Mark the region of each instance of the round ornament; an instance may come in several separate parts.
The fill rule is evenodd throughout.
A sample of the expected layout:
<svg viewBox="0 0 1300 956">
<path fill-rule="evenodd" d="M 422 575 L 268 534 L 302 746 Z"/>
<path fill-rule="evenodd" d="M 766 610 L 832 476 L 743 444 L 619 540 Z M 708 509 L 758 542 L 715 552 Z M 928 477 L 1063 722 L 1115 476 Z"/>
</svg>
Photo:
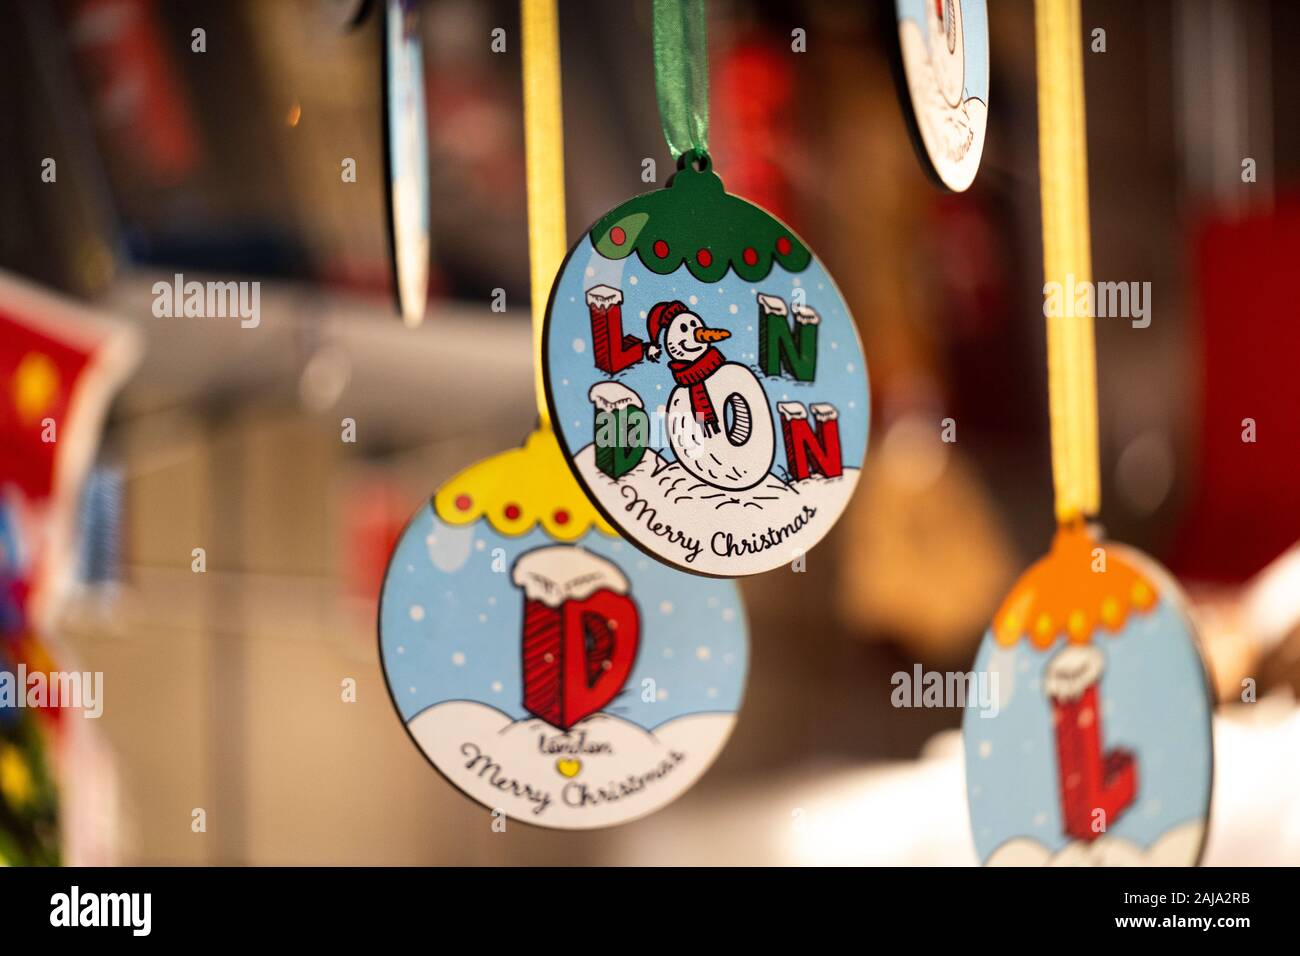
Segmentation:
<svg viewBox="0 0 1300 956">
<path fill-rule="evenodd" d="M 385 126 L 383 138 L 387 170 L 387 204 L 394 279 L 400 313 L 408 326 L 419 326 L 426 312 L 430 253 L 430 197 L 422 40 L 418 0 L 385 0 L 382 33 Z"/>
<path fill-rule="evenodd" d="M 1186 603 L 1172 577 L 1147 557 L 1115 543 L 1099 544 L 1079 525 L 1059 530 L 1050 553 L 1025 573 L 1004 602 L 982 644 L 975 663 L 975 693 L 968 694 L 963 730 L 971 822 L 978 856 L 985 865 L 1122 865 L 1189 866 L 1199 861 L 1205 838 L 1212 780 L 1211 691 Z"/>
<path fill-rule="evenodd" d="M 568 464 L 602 515 L 626 538 L 657 559 L 691 572 L 717 577 L 761 573 L 795 560 L 821 539 L 840 516 L 856 484 L 866 447 L 870 410 L 866 363 L 850 311 L 824 266 L 790 228 L 749 202 L 727 193 L 706 159 L 688 152 L 665 188 L 631 199 L 605 215 L 571 249 L 552 288 L 543 336 L 545 385 L 550 413 Z"/>
<path fill-rule="evenodd" d="M 551 828 L 582 829 L 619 824 L 657 810 L 682 794 L 708 769 L 731 733 L 742 697 L 747 665 L 747 630 L 735 584 L 681 575 L 645 557 L 619 539 L 588 504 L 562 461 L 552 432 L 537 432 L 524 446 L 478 463 L 450 480 L 418 511 L 395 547 L 384 583 L 379 614 L 381 663 L 395 707 L 414 741 L 436 769 L 470 798 L 520 821 Z"/>
<path fill-rule="evenodd" d="M 931 178 L 951 191 L 964 191 L 971 185 L 978 169 L 984 145 L 989 91 L 989 56 L 986 0 L 896 0 L 897 44 L 889 43 L 902 109 L 920 162 Z"/>
</svg>

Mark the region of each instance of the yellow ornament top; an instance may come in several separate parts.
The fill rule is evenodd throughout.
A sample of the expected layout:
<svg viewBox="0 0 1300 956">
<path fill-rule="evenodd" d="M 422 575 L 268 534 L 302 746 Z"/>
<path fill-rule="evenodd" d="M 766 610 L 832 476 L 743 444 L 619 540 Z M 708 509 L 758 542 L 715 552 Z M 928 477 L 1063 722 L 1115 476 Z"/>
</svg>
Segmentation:
<svg viewBox="0 0 1300 956">
<path fill-rule="evenodd" d="M 531 434 L 522 448 L 512 449 L 472 465 L 445 483 L 434 496 L 433 506 L 440 519 L 451 525 L 464 525 L 485 517 L 495 530 L 504 535 L 517 536 L 524 534 L 540 523 L 549 535 L 559 541 L 574 541 L 593 527 L 613 537 L 616 533 L 591 504 L 577 483 L 563 458 L 553 431 L 541 430 Z"/>
<path fill-rule="evenodd" d="M 1122 629 L 1131 613 L 1151 611 L 1158 599 L 1157 589 L 1146 576 L 1111 550 L 1097 543 L 1080 521 L 1059 527 L 1050 551 L 1021 576 L 994 618 L 994 634 L 999 645 L 1010 646 L 1025 634 L 1040 649 L 1048 647 L 1063 633 L 1074 644 L 1088 644 L 1100 627 L 1115 635 Z"/>
</svg>

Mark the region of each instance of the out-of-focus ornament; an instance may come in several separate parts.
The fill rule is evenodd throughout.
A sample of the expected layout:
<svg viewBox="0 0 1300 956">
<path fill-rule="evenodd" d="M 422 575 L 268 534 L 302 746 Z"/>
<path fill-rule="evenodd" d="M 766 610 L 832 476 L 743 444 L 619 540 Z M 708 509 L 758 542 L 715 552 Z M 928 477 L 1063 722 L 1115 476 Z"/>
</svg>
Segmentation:
<svg viewBox="0 0 1300 956">
<path fill-rule="evenodd" d="M 11 621 L 10 631 L 28 626 L 45 627 L 59 591 L 71 582 L 78 566 L 73 535 L 81 487 L 94 457 L 108 403 L 140 354 L 138 337 L 126 326 L 24 282 L 0 274 L 0 622 Z"/>
<path fill-rule="evenodd" d="M 978 169 L 984 145 L 989 97 L 989 54 L 986 0 L 895 0 L 897 25 L 896 42 L 889 43 L 902 109 L 921 165 L 935 182 L 952 191 L 964 191 L 971 185 Z"/>
<path fill-rule="evenodd" d="M 431 242 L 426 108 L 425 104 L 423 48 L 418 0 L 383 0 L 382 34 L 385 125 L 383 139 L 386 157 L 388 210 L 394 279 L 399 310 L 406 324 L 412 327 L 422 324 L 427 305 Z"/>
<path fill-rule="evenodd" d="M 586 501 L 561 459 L 552 432 L 536 432 L 525 446 L 485 460 L 452 478 L 418 511 L 393 552 L 380 600 L 380 652 L 392 700 L 413 740 L 438 771 L 473 800 L 523 822 L 554 828 L 581 829 L 618 824 L 657 810 L 683 793 L 705 772 L 730 735 L 743 692 L 747 657 L 746 624 L 735 584 L 683 575 L 648 559 L 617 538 Z"/>
<path fill-rule="evenodd" d="M 963 727 L 972 825 L 979 859 L 990 865 L 1194 865 L 1203 847 L 1210 798 L 1212 697 L 1186 601 L 1174 581 L 1148 558 L 1117 544 L 1096 542 L 1082 525 L 1059 529 L 1050 552 L 1025 573 L 1002 604 L 976 658 L 975 672 L 991 689 L 987 699 L 968 699 Z"/>
<path fill-rule="evenodd" d="M 1177 585 L 1154 561 L 1121 546 L 1096 542 L 1085 523 L 1100 508 L 1094 328 L 1090 307 L 1047 315 L 1048 379 L 1057 531 L 1050 553 L 1023 575 L 999 610 L 977 656 L 974 685 L 982 691 L 967 702 L 964 723 L 968 798 L 976 849 L 984 863 L 1068 865 L 1194 865 L 1201 855 L 1212 782 L 1211 695 L 1193 625 Z M 1045 291 L 1071 277 L 1091 282 L 1079 0 L 1035 0 Z"/>
</svg>

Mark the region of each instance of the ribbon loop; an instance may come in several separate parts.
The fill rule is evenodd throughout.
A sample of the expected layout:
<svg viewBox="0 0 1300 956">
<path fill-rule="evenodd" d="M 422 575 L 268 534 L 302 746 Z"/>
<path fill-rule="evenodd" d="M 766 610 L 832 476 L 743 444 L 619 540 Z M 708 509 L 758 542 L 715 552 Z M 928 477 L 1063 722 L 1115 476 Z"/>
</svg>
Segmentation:
<svg viewBox="0 0 1300 956">
<path fill-rule="evenodd" d="M 565 203 L 558 21 L 555 0 L 521 0 L 522 64 L 527 200 L 535 392 L 541 430 L 549 430 L 550 422 L 543 381 L 543 327 L 551 286 L 566 253 Z"/>
<path fill-rule="evenodd" d="M 1053 474 L 1058 521 L 1064 525 L 1096 513 L 1100 505 L 1095 350 L 1093 311 L 1076 303 L 1070 289 L 1092 283 L 1091 262 L 1080 0 L 1035 0 L 1041 207 L 1045 282 L 1061 290 L 1059 315 L 1047 315 L 1048 380 Z"/>
<path fill-rule="evenodd" d="M 662 129 L 671 154 L 675 160 L 692 150 L 706 157 L 708 152 L 709 92 L 706 21 L 703 0 L 653 0 L 653 37 L 655 82 Z"/>
</svg>

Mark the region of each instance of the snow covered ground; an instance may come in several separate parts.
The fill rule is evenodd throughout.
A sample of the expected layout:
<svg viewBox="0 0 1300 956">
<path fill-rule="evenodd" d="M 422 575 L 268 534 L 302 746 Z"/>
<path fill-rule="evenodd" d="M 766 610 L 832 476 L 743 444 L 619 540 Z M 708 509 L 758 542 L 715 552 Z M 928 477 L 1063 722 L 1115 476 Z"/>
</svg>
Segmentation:
<svg viewBox="0 0 1300 956">
<path fill-rule="evenodd" d="M 772 474 L 752 488 L 741 491 L 722 490 L 696 479 L 677 462 L 667 462 L 650 448 L 636 468 L 616 480 L 600 471 L 595 462 L 595 445 L 588 445 L 575 456 L 574 462 L 599 503 L 616 518 L 625 534 L 674 563 L 697 572 L 729 576 L 756 573 L 789 563 L 817 543 L 839 516 L 856 486 L 859 469 L 845 468 L 842 477 L 828 479 L 817 475 L 789 484 Z"/>
<path fill-rule="evenodd" d="M 989 858 L 988 866 L 1189 866 L 1194 864 L 1199 856 L 1204 827 L 1200 821 L 1190 821 L 1167 831 L 1146 850 L 1122 838 L 1102 836 L 1091 842 L 1073 841 L 1054 853 L 1038 841 L 1025 837 L 1013 839 L 999 847 Z"/>
<path fill-rule="evenodd" d="M 602 713 L 583 719 L 566 733 L 532 716 L 515 721 L 500 711 L 479 702 L 456 700 L 432 706 L 410 720 L 407 727 L 420 747 L 446 777 L 472 798 L 515 819 L 542 826 L 567 829 L 583 829 L 615 825 L 648 814 L 680 796 L 707 770 L 729 737 L 735 722 L 735 714 L 705 713 L 684 715 L 649 731 L 618 716 Z"/>
</svg>

